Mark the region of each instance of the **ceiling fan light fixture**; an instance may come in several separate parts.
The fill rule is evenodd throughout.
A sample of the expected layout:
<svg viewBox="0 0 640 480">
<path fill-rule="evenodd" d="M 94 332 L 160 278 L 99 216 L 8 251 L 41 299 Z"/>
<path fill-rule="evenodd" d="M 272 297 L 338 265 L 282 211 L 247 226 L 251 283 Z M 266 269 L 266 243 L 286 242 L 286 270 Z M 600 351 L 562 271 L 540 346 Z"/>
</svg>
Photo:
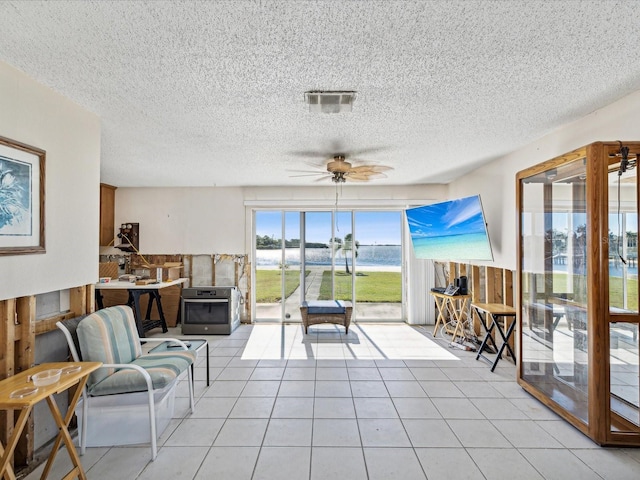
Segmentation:
<svg viewBox="0 0 640 480">
<path fill-rule="evenodd" d="M 305 101 L 309 106 L 309 111 L 312 113 L 340 113 L 351 112 L 356 93 L 355 91 L 309 91 L 305 93 Z"/>
</svg>

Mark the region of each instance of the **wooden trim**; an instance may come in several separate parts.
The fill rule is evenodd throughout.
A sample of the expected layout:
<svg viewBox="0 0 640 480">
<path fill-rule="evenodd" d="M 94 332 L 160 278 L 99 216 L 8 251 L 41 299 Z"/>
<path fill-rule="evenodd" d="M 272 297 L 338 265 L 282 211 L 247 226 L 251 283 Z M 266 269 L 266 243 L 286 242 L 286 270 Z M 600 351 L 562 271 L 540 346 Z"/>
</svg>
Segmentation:
<svg viewBox="0 0 640 480">
<path fill-rule="evenodd" d="M 35 361 L 35 329 L 36 307 L 36 300 L 35 296 L 17 298 L 16 309 L 18 324 L 15 329 L 20 331 L 20 340 L 16 342 L 15 355 L 15 365 L 16 373 L 27 370 L 33 366 Z M 24 465 L 28 464 L 34 453 L 34 415 L 32 411 L 27 420 L 14 454 L 14 461 L 15 465 Z"/>
<path fill-rule="evenodd" d="M 15 375 L 14 367 L 15 357 L 14 353 L 15 345 L 15 299 L 0 300 L 0 380 Z M 8 416 L 14 412 L 2 411 L 0 414 L 0 442 L 5 446 L 13 431 L 13 418 Z"/>
<path fill-rule="evenodd" d="M 590 435 L 597 443 L 606 443 L 609 437 L 611 421 L 611 409 L 602 407 L 610 404 L 609 352 L 608 315 L 609 296 L 608 275 L 603 274 L 603 267 L 608 271 L 608 250 L 602 239 L 608 238 L 608 165 L 608 159 L 604 159 L 602 143 L 596 142 L 587 147 L 587 183 L 586 187 L 587 225 L 589 232 L 587 236 L 587 277 L 589 292 L 587 306 L 589 375 L 588 388 L 589 397 L 588 412 Z M 593 289 L 600 290 L 596 296 Z"/>
<path fill-rule="evenodd" d="M 518 181 L 536 175 L 540 174 L 548 170 L 587 156 L 587 152 L 586 147 L 582 147 L 549 160 L 543 162 L 523 170 L 516 174 L 516 181 Z"/>
<path fill-rule="evenodd" d="M 73 312 L 67 312 L 67 313 L 55 315 L 55 316 L 40 320 L 36 321 L 35 326 L 35 336 L 51 331 L 56 330 L 56 322 L 65 320 L 73 318 L 83 314 L 77 314 Z"/>
</svg>

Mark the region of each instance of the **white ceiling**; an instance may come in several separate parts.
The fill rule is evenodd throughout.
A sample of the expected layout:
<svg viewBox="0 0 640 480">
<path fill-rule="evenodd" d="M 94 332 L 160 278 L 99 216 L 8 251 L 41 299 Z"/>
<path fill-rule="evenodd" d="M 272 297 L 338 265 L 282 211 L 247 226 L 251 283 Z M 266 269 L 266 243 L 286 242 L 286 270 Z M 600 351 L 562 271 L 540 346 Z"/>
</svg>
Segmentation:
<svg viewBox="0 0 640 480">
<path fill-rule="evenodd" d="M 119 186 L 237 186 L 316 185 L 314 177 L 291 177 L 293 170 L 310 170 L 309 161 L 321 166 L 334 153 L 346 153 L 355 165 L 366 162 L 394 167 L 385 179 L 374 180 L 379 186 L 447 182 L 554 129 L 640 89 L 640 1 L 304 1 L 236 0 L 210 2 L 148 1 L 64 1 L 48 2 L 0 1 L 0 58 L 96 114 L 102 119 L 101 181 Z M 352 114 L 311 114 L 304 102 L 305 90 L 354 90 L 358 92 Z"/>
</svg>

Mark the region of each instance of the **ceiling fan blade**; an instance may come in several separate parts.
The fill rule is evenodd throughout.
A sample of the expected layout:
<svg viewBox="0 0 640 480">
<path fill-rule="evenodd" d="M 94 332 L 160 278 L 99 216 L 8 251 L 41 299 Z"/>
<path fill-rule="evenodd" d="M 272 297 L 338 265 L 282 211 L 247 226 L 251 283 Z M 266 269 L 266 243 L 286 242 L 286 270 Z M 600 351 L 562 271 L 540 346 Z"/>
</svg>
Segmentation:
<svg viewBox="0 0 640 480">
<path fill-rule="evenodd" d="M 380 178 L 384 178 L 388 177 L 383 173 L 379 172 L 353 172 L 349 171 L 345 176 L 345 178 L 350 179 L 363 181 L 367 181 L 373 179 Z"/>
<path fill-rule="evenodd" d="M 358 173 L 379 173 L 394 169 L 391 167 L 379 165 L 363 165 L 361 166 L 353 167 L 349 170 Z"/>
<path fill-rule="evenodd" d="M 368 182 L 370 178 L 366 177 L 362 177 L 348 176 L 344 178 L 346 179 L 345 180 L 349 182 Z"/>
</svg>

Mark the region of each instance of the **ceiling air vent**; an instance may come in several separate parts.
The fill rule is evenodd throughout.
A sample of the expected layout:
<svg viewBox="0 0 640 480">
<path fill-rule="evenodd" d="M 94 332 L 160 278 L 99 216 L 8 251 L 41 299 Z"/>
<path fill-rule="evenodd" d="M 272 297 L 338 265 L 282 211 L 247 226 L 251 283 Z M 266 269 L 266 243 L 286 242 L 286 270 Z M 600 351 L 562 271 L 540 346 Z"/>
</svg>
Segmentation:
<svg viewBox="0 0 640 480">
<path fill-rule="evenodd" d="M 309 111 L 313 113 L 335 113 L 352 112 L 352 105 L 355 98 L 355 91 L 310 91 L 305 93 L 305 100 L 309 107 Z"/>
</svg>

